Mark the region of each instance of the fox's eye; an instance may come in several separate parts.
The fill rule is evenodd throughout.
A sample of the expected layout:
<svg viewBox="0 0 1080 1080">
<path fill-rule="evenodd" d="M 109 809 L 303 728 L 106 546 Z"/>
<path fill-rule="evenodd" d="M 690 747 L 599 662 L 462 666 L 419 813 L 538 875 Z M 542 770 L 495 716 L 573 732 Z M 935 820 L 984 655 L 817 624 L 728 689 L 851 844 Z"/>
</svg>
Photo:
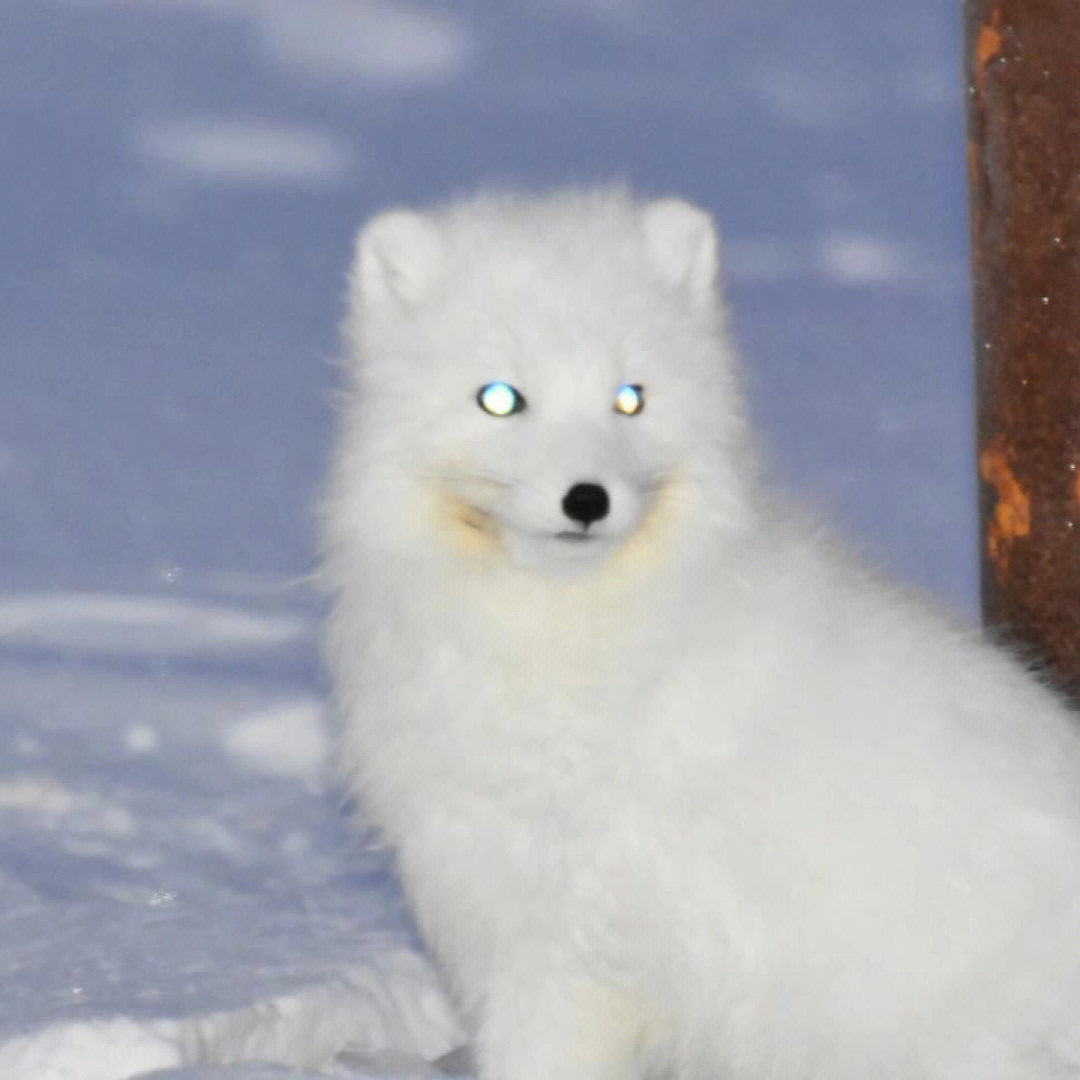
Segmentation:
<svg viewBox="0 0 1080 1080">
<path fill-rule="evenodd" d="M 614 410 L 618 413 L 629 416 L 639 414 L 643 409 L 645 404 L 644 389 L 640 384 L 622 384 L 617 390 L 614 402 Z"/>
<path fill-rule="evenodd" d="M 484 411 L 496 417 L 505 417 L 523 411 L 526 406 L 525 398 L 517 389 L 505 381 L 497 380 L 484 385 L 478 391 L 476 397 L 477 402 Z"/>
</svg>

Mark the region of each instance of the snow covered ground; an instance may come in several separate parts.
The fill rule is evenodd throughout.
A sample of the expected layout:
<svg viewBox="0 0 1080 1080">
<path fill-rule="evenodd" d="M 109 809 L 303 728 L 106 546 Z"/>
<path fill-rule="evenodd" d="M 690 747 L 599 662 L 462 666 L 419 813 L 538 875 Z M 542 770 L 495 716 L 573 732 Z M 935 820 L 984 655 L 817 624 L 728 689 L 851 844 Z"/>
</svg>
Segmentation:
<svg viewBox="0 0 1080 1080">
<path fill-rule="evenodd" d="M 165 596 L 50 592 L 0 600 L 0 683 L 5 688 L 0 736 L 0 1033 L 0 1075 L 7 1080 L 111 1080 L 151 1069 L 246 1056 L 325 1067 L 346 1044 L 435 1057 L 452 1049 L 459 1034 L 390 882 L 386 850 L 351 835 L 344 803 L 327 772 L 328 736 L 323 704 L 310 676 L 314 612 L 301 606 L 271 610 Z"/>
<path fill-rule="evenodd" d="M 618 175 L 645 191 L 680 192 L 715 210 L 722 228 L 732 313 L 758 418 L 772 442 L 774 470 L 802 497 L 837 519 L 858 546 L 973 619 L 975 583 L 959 5 L 952 0 L 825 0 L 811 11 L 788 0 L 476 0 L 470 5 L 392 0 L 4 0 L 0 14 L 0 807 L 0 1077 L 6 1080 L 114 1080 L 151 1072 L 171 1080 L 257 1080 L 291 1074 L 271 1064 L 230 1065 L 240 1057 L 298 1061 L 310 1076 L 445 1076 L 429 1065 L 461 1040 L 374 838 L 357 835 L 328 765 L 331 734 L 315 650 L 321 605 L 305 582 L 314 567 L 312 519 L 326 454 L 344 271 L 356 223 L 381 205 L 428 200 L 483 182 L 543 184 Z"/>
</svg>

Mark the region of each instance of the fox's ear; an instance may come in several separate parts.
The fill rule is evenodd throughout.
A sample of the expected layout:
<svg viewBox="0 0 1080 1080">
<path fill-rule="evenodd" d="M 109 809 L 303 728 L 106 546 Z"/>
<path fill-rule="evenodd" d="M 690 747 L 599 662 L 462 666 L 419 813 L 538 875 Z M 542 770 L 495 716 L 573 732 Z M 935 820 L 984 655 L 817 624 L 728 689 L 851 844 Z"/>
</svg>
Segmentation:
<svg viewBox="0 0 1080 1080">
<path fill-rule="evenodd" d="M 718 241 L 710 214 L 682 200 L 673 198 L 654 201 L 646 206 L 643 213 L 643 226 L 647 251 L 654 268 L 661 278 L 671 286 L 684 288 L 696 307 L 704 307 L 714 300 L 719 261 Z"/>
<path fill-rule="evenodd" d="M 365 304 L 378 304 L 391 300 L 407 306 L 422 300 L 441 275 L 444 267 L 444 245 L 433 221 L 423 214 L 406 210 L 392 210 L 376 216 L 362 229 L 358 239 L 353 281 L 354 295 Z"/>
</svg>

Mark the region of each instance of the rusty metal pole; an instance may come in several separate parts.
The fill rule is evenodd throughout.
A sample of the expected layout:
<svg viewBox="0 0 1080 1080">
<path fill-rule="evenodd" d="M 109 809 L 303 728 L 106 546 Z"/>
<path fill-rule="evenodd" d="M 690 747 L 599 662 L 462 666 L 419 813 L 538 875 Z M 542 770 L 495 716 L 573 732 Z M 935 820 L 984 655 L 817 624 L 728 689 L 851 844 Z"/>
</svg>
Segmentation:
<svg viewBox="0 0 1080 1080">
<path fill-rule="evenodd" d="M 977 431 L 982 539 L 982 600 L 984 623 L 1007 639 L 1032 648 L 1064 688 L 1080 698 L 1080 0 L 966 0 L 966 23 L 970 198 L 977 381 Z"/>
</svg>

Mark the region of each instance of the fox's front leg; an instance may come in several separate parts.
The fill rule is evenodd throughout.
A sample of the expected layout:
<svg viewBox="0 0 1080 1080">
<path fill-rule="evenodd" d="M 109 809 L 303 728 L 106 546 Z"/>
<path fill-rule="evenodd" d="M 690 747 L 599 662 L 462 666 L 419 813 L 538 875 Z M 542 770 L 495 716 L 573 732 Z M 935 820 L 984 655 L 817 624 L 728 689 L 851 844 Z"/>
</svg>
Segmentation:
<svg viewBox="0 0 1080 1080">
<path fill-rule="evenodd" d="M 481 1010 L 476 1037 L 475 1054 L 479 1080 L 637 1080 L 647 1074 L 655 1076 L 655 1046 L 651 1046 L 636 994 L 607 984 L 581 971 L 537 959 L 530 963 L 523 959 L 491 982 Z"/>
</svg>

